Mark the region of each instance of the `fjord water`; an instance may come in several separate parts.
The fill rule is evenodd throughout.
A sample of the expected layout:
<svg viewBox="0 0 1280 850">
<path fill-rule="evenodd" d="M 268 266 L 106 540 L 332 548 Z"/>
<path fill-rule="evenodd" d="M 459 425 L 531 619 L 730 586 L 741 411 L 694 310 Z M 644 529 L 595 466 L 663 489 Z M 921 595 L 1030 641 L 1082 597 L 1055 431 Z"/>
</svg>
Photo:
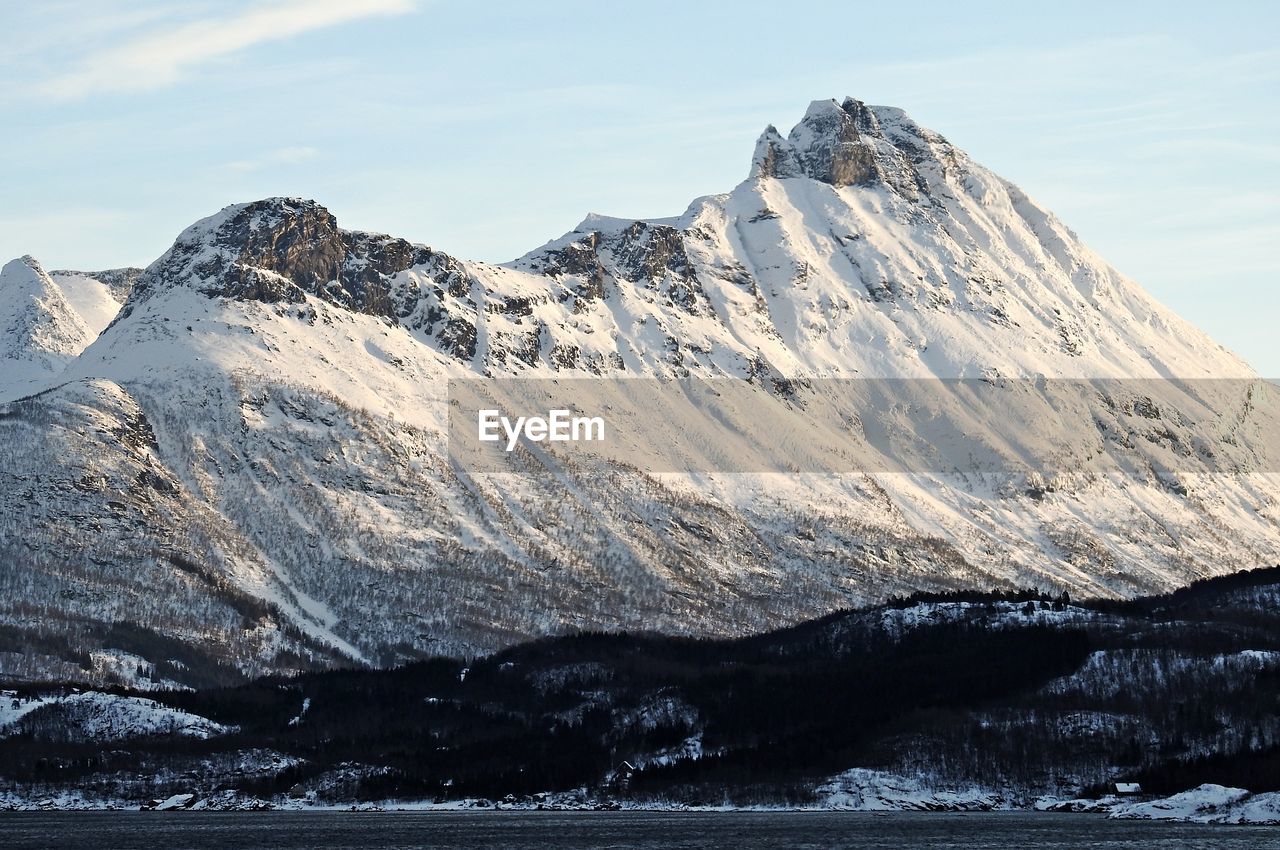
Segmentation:
<svg viewBox="0 0 1280 850">
<path fill-rule="evenodd" d="M 1262 850 L 1280 847 L 1280 827 L 1214 826 L 1137 821 L 1115 821 L 1095 816 L 1034 813 L 956 813 L 741 812 L 721 813 L 598 812 L 553 813 L 533 812 L 248 813 L 59 812 L 0 815 L 0 847 L 57 848 L 93 846 L 99 850 L 175 850 L 179 848 L 375 848 L 450 850 L 474 847 L 641 850 L 673 849 L 846 848 L 853 850 L 888 848 L 964 848 L 968 850 L 1031 848 L 1084 848 L 1145 850 L 1154 846 L 1222 850 Z"/>
</svg>

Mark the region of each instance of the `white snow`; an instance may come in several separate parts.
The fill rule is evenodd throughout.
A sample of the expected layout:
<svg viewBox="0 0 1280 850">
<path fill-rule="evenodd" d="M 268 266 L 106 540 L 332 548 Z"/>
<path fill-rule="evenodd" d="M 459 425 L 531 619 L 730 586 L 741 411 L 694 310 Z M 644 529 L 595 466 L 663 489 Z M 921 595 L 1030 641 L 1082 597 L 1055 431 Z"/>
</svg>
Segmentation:
<svg viewBox="0 0 1280 850">
<path fill-rule="evenodd" d="M 108 284 L 86 273 L 70 271 L 57 271 L 49 273 L 51 278 L 61 291 L 64 297 L 95 338 L 101 333 L 118 314 L 122 304 L 117 298 Z"/>
<path fill-rule="evenodd" d="M 287 723 L 291 727 L 299 725 L 310 709 L 311 705 L 311 700 L 309 696 L 304 699 L 298 714 Z"/>
<path fill-rule="evenodd" d="M 12 727 L 19 719 L 54 700 L 49 697 L 20 697 L 16 691 L 0 691 L 0 738 L 5 735 L 8 727 Z"/>
<path fill-rule="evenodd" d="M 43 387 L 83 350 L 95 335 L 34 258 L 28 256 L 8 262 L 0 271 L 0 401 L 19 396 Z"/>
<path fill-rule="evenodd" d="M 1227 787 L 1215 784 L 1204 784 L 1198 787 L 1166 798 L 1141 802 L 1121 803 L 1113 807 L 1109 817 L 1119 819 L 1142 819 L 1221 824 L 1280 824 L 1280 793 L 1275 792 L 1254 794 L 1244 789 Z"/>
<path fill-rule="evenodd" d="M 166 706 L 148 699 L 90 691 L 65 695 L 53 695 L 23 700 L 7 694 L 0 698 L 0 736 L 17 730 L 20 721 L 39 710 L 57 712 L 60 731 L 73 740 L 107 742 L 152 735 L 174 735 L 197 738 L 208 738 L 233 732 L 235 728 L 221 725 L 202 717 Z"/>
<path fill-rule="evenodd" d="M 1280 824 L 1280 793 L 1276 792 L 1253 794 L 1246 798 L 1240 803 L 1230 809 L 1226 815 L 1220 822 L 1225 823 L 1252 824 Z"/>
<path fill-rule="evenodd" d="M 1140 819 L 1209 822 L 1219 822 L 1251 794 L 1246 790 L 1213 784 L 1204 784 L 1196 788 L 1169 797 L 1151 801 L 1122 804 L 1114 808 L 1109 817 L 1119 819 Z"/>
<path fill-rule="evenodd" d="M 815 788 L 818 808 L 860 811 L 983 811 L 1013 808 L 1015 801 L 1010 793 L 975 786 L 940 788 L 925 778 L 907 777 L 869 769 L 855 768 L 842 773 Z"/>
<path fill-rule="evenodd" d="M 0 271 L 0 402 L 44 389 L 57 383 L 64 368 L 92 342 L 119 312 L 121 304 L 109 285 L 86 274 L 75 272 L 46 273 L 35 258 L 28 256 L 8 262 Z"/>
<path fill-rule="evenodd" d="M 154 811 L 167 811 L 184 808 L 190 805 L 195 798 L 195 794 L 185 793 L 174 795 L 164 800 L 154 807 Z"/>
</svg>

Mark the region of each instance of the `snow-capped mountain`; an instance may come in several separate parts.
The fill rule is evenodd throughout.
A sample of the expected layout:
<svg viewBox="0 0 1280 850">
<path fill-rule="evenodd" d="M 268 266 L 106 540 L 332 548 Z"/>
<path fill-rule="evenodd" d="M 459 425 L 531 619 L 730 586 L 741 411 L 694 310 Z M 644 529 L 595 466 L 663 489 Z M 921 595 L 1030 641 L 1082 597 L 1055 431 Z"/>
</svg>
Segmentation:
<svg viewBox="0 0 1280 850">
<path fill-rule="evenodd" d="M 900 111 L 851 100 L 815 102 L 786 139 L 771 127 L 758 140 L 748 179 L 728 193 L 698 199 L 678 218 L 638 221 L 591 215 L 570 233 L 507 265 L 470 262 L 398 238 L 345 230 L 317 202 L 278 198 L 231 206 L 183 231 L 171 249 L 138 276 L 112 325 L 96 335 L 74 295 L 40 295 L 36 312 L 9 291 L 58 292 L 30 260 L 10 263 L 0 296 L 19 324 L 56 313 L 60 355 L 0 408 L 0 559 L 0 626 L 22 649 L 0 656 L 4 674 L 190 682 L 354 660 L 380 664 L 428 653 L 473 654 L 531 636 L 580 628 L 623 628 L 706 634 L 745 633 L 914 589 L 1041 587 L 1099 596 L 1163 590 L 1199 577 L 1278 561 L 1280 539 L 1269 428 L 1277 397 L 1244 363 L 1149 297 L 1021 192 Z M 839 461 L 885 422 L 842 428 L 804 412 L 791 474 L 716 474 L 718 445 L 690 447 L 684 475 L 519 451 L 507 470 L 483 474 L 454 462 L 446 448 L 449 380 L 482 377 L 738 378 L 760 405 L 775 404 L 778 386 L 799 387 L 798 409 L 822 409 L 825 379 L 1149 379 L 1211 414 L 1197 423 L 1145 398 L 1086 397 L 1085 428 L 1058 454 L 1058 475 L 993 483 L 973 469 L 872 476 Z M 1085 461 L 1120 445 L 1137 459 L 1126 475 L 1093 474 Z M 1151 452 L 1177 455 L 1176 474 L 1162 474 Z M 619 416 L 662 423 L 662 411 L 624 409 Z M 1171 379 L 1215 379 L 1211 389 L 1191 389 Z M 937 436 L 919 429 L 904 436 L 924 446 Z M 34 348 L 16 331 L 1 344 Z"/>
</svg>

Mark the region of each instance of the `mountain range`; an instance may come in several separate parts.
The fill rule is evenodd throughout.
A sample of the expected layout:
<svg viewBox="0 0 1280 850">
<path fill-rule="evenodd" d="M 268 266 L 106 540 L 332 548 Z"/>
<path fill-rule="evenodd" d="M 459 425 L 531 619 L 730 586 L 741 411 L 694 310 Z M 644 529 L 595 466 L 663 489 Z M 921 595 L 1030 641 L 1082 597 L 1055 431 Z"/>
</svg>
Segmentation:
<svg viewBox="0 0 1280 850">
<path fill-rule="evenodd" d="M 400 238 L 345 229 L 316 201 L 280 197 L 233 205 L 192 225 L 147 269 L 48 273 L 30 256 L 0 271 L 0 654 L 0 678 L 156 687 L 228 684 L 257 675 L 488 653 L 533 637 L 584 630 L 627 630 L 698 636 L 740 636 L 914 591 L 1034 589 L 1110 598 L 1168 591 L 1197 579 L 1280 561 L 1280 495 L 1269 430 L 1277 420 L 1277 388 L 1098 257 L 1049 211 L 900 110 L 849 100 L 816 101 L 786 137 L 770 126 L 758 140 L 747 179 L 726 194 L 698 198 L 677 218 L 636 220 L 591 215 L 569 233 L 505 265 L 467 261 Z M 650 470 L 520 449 L 497 472 L 469 469 L 449 454 L 450 382 L 472 378 L 735 379 L 763 404 L 821 405 L 826 380 L 1017 382 L 1100 379 L 1149 381 L 1207 413 L 1197 422 L 1143 394 L 1090 396 L 1080 439 L 1061 450 L 1050 473 L 996 478 L 978 467 L 879 474 L 843 467 L 837 455 L 887 429 L 924 445 L 934 437 L 909 421 L 853 421 L 845 431 L 817 425 L 778 452 L 803 452 L 804 462 L 788 472 L 723 473 L 715 444 L 689 446 L 684 471 Z M 1123 475 L 1090 471 L 1088 460 L 1118 444 L 1133 454 Z"/>
</svg>

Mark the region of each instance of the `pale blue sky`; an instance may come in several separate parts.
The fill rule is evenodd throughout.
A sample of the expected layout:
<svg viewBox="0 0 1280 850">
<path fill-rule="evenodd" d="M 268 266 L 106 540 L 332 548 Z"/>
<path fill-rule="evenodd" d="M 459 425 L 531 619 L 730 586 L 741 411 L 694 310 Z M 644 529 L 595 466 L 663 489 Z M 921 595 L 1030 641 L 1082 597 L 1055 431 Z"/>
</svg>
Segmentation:
<svg viewBox="0 0 1280 850">
<path fill-rule="evenodd" d="M 279 194 L 314 197 L 331 208 L 344 226 L 391 232 L 471 259 L 508 260 L 573 227 L 589 210 L 627 217 L 677 214 L 697 195 L 727 190 L 746 176 L 755 136 L 770 122 L 787 131 L 811 99 L 848 96 L 902 107 L 1054 210 L 1107 259 L 1270 376 L 1280 376 L 1280 306 L 1274 251 L 1280 240 L 1280 18 L 1274 3 L 1104 3 L 1046 4 L 784 2 L 488 3 L 411 0 L 230 2 L 0 1 L 0 259 L 31 252 L 50 267 L 95 268 L 151 262 L 186 224 L 232 202 Z"/>
</svg>

